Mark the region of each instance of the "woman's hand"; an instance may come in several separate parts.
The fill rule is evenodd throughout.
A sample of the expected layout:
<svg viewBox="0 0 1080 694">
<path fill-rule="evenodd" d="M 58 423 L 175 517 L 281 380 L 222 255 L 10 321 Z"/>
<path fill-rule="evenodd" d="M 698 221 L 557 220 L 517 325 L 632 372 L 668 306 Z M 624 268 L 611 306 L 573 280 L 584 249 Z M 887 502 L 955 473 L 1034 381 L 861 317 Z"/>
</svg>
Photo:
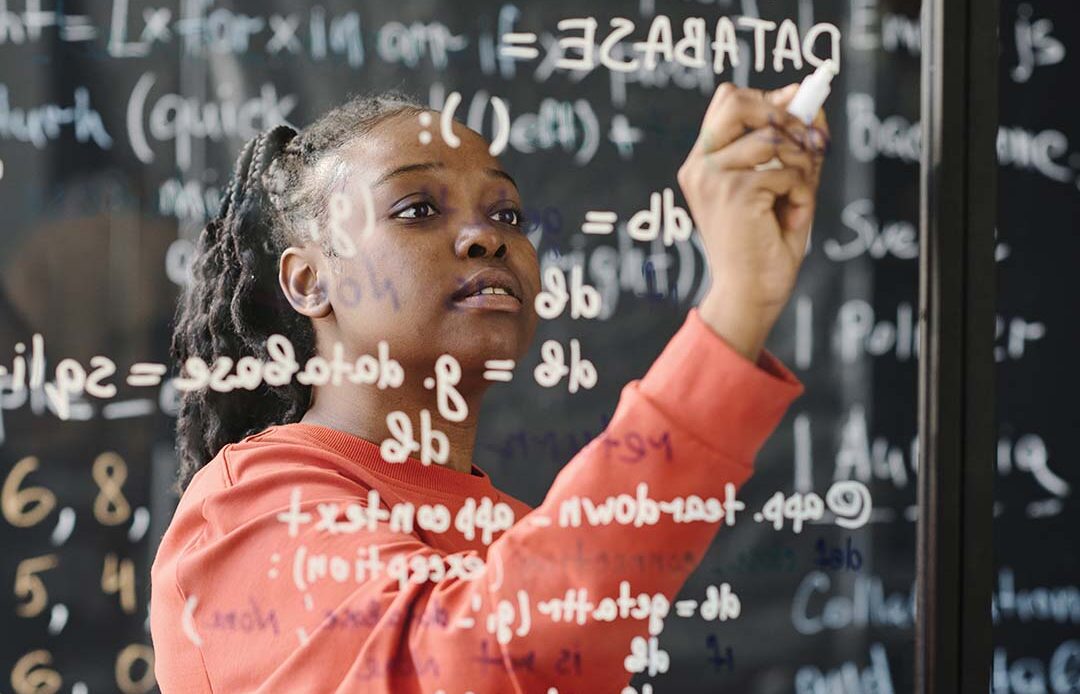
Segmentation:
<svg viewBox="0 0 1080 694">
<path fill-rule="evenodd" d="M 767 336 L 793 291 L 814 216 L 816 194 L 829 133 L 822 110 L 810 128 L 784 110 L 798 88 L 797 83 L 773 92 L 739 88 L 725 82 L 716 91 L 704 117 L 698 140 L 678 172 L 678 180 L 703 241 L 712 278 L 711 288 L 698 309 L 703 320 L 740 353 L 756 363 Z M 783 165 L 767 170 L 755 170 L 775 158 Z"/>
</svg>

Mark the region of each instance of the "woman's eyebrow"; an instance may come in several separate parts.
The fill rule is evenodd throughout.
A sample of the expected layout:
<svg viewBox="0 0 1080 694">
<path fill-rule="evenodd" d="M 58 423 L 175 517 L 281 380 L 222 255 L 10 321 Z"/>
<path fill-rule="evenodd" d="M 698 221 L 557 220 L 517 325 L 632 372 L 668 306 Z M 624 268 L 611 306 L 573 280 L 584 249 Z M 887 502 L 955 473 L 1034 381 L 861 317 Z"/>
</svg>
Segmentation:
<svg viewBox="0 0 1080 694">
<path fill-rule="evenodd" d="M 408 164 L 397 168 L 385 174 L 375 181 L 371 188 L 375 188 L 393 178 L 416 171 L 427 171 L 441 168 L 445 168 L 445 164 L 438 162 L 424 162 L 420 163 Z"/>
<path fill-rule="evenodd" d="M 485 170 L 490 175 L 507 180 L 513 185 L 515 189 L 519 190 L 516 182 L 510 174 L 498 168 L 489 168 Z"/>
<path fill-rule="evenodd" d="M 431 161 L 404 165 L 393 170 L 385 174 L 376 180 L 372 186 L 373 189 L 390 180 L 399 176 L 418 171 L 429 171 L 437 169 L 445 168 L 445 163 Z M 511 183 L 515 189 L 519 190 L 516 182 L 511 175 L 501 169 L 492 167 L 485 169 L 485 172 L 492 176 L 503 179 Z"/>
</svg>

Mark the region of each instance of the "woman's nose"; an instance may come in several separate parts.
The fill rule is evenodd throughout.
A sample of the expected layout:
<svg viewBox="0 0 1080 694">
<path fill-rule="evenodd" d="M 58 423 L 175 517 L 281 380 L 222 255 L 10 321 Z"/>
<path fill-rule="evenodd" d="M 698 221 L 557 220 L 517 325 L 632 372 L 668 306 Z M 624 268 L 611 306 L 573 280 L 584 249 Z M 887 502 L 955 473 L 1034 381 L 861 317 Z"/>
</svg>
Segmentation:
<svg viewBox="0 0 1080 694">
<path fill-rule="evenodd" d="M 468 224 L 460 232 L 455 241 L 455 253 L 460 258 L 468 258 L 491 257 L 500 258 L 504 257 L 507 251 L 506 244 L 502 241 L 501 234 L 490 226 L 478 224 Z"/>
</svg>

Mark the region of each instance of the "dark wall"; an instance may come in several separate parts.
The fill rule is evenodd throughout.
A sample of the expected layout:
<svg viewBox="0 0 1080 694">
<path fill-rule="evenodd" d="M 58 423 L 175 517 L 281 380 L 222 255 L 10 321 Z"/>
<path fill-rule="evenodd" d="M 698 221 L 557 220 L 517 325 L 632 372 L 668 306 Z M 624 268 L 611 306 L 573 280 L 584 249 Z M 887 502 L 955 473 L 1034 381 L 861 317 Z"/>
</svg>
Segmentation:
<svg viewBox="0 0 1080 694">
<path fill-rule="evenodd" d="M 1080 377 L 1068 364 L 1080 345 L 1080 288 L 1074 262 L 1080 257 L 1080 117 L 1080 97 L 1066 85 L 1076 84 L 1080 66 L 1080 9 L 1075 4 L 1003 2 L 1000 98 L 998 233 L 998 411 L 997 480 L 994 527 L 997 570 L 994 606 L 995 644 L 992 686 L 999 692 L 1041 691 L 1080 692 L 1080 510 L 1076 501 L 1080 480 L 1080 411 L 1072 403 Z"/>
</svg>

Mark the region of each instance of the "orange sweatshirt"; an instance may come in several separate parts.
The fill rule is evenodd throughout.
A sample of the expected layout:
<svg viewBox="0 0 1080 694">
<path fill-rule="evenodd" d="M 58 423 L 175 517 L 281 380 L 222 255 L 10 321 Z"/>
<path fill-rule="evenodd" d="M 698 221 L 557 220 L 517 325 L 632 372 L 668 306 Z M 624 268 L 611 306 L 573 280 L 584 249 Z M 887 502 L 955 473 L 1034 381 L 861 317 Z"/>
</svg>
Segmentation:
<svg viewBox="0 0 1080 694">
<path fill-rule="evenodd" d="M 182 497 L 152 566 L 151 625 L 157 679 L 164 694 L 187 692 L 371 692 L 464 694 L 468 692 L 619 692 L 647 659 L 629 658 L 659 632 L 681 586 L 700 561 L 723 521 L 726 484 L 741 485 L 752 473 L 752 460 L 804 386 L 773 355 L 763 352 L 756 366 L 736 352 L 702 321 L 695 308 L 644 377 L 626 384 L 607 429 L 562 468 L 543 502 L 535 509 L 497 490 L 479 467 L 469 475 L 413 459 L 395 465 L 381 460 L 378 445 L 334 429 L 302 423 L 274 426 L 225 447 L 197 474 Z"/>
</svg>

